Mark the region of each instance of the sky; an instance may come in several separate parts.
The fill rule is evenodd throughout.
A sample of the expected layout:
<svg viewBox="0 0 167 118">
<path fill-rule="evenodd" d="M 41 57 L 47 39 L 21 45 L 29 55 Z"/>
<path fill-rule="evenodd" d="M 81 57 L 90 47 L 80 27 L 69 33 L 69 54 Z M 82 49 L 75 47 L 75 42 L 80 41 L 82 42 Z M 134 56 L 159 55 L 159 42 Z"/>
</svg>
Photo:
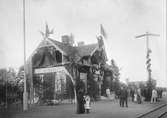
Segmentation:
<svg viewBox="0 0 167 118">
<path fill-rule="evenodd" d="M 107 55 L 109 60 L 114 59 L 117 65 L 121 68 L 120 73 L 121 73 L 120 80 L 125 82 L 126 78 L 129 78 L 129 81 L 143 81 L 147 80 L 146 61 L 146 41 L 144 37 L 142 38 L 136 39 L 135 36 L 149 32 L 159 34 L 161 35 L 158 37 L 150 37 L 150 47 L 152 51 L 151 55 L 152 71 L 152 77 L 157 80 L 158 86 L 167 86 L 167 82 L 166 73 L 167 70 L 166 55 L 166 0 L 26 0 L 26 53 L 27 59 L 43 39 L 39 31 L 45 31 L 45 23 L 47 22 L 50 28 L 54 28 L 54 33 L 51 37 L 56 40 L 61 41 L 61 36 L 63 35 L 72 33 L 74 36 L 76 42 L 83 41 L 87 44 L 93 43 L 97 42 L 96 36 L 98 36 L 100 32 L 100 24 L 102 24 L 107 34 L 108 38 L 105 42 L 106 49 Z M 1 20 L 0 37 L 0 68 L 9 67 L 13 67 L 17 69 L 23 64 L 23 15 L 22 0 L 0 0 L 0 16 Z"/>
</svg>

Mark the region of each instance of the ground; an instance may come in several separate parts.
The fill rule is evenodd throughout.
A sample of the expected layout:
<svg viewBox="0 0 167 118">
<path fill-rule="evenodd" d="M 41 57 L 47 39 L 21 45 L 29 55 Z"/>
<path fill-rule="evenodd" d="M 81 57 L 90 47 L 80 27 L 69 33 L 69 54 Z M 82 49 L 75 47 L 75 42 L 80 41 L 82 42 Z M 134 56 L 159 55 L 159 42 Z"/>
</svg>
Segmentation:
<svg viewBox="0 0 167 118">
<path fill-rule="evenodd" d="M 164 97 L 161 101 L 154 104 L 150 104 L 149 102 L 145 102 L 142 104 L 138 104 L 130 102 L 128 108 L 124 107 L 125 108 L 119 107 L 119 101 L 111 101 L 105 100 L 92 103 L 92 108 L 90 114 L 76 114 L 76 105 L 74 104 L 67 104 L 52 106 L 35 106 L 29 110 L 25 112 L 19 111 L 8 111 L 8 113 L 4 113 L 6 112 L 0 114 L 0 118 L 136 118 L 140 115 L 150 111 L 166 103 L 167 101 L 167 97 Z"/>
</svg>

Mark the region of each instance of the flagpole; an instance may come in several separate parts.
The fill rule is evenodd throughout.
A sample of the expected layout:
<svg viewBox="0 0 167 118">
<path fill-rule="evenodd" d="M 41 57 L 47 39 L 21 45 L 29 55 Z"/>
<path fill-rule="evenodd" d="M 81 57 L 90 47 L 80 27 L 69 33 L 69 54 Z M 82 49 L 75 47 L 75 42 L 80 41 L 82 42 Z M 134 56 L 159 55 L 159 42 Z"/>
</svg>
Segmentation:
<svg viewBox="0 0 167 118">
<path fill-rule="evenodd" d="M 29 110 L 28 109 L 27 100 L 27 93 L 26 78 L 26 34 L 25 36 L 26 31 L 26 27 L 25 23 L 26 25 L 25 16 L 25 0 L 23 0 L 23 38 L 24 52 L 24 85 L 23 100 L 23 111 Z"/>
<path fill-rule="evenodd" d="M 103 40 L 105 46 L 104 49 L 106 49 L 104 50 L 109 50 L 109 45 L 108 36 L 102 24 L 100 24 L 100 34 L 103 38 L 104 39 L 106 40 Z M 111 56 L 109 55 L 111 54 L 107 53 L 108 51 L 106 53 L 106 56 L 109 57 Z M 106 58 L 107 59 L 108 61 L 108 58 Z"/>
</svg>

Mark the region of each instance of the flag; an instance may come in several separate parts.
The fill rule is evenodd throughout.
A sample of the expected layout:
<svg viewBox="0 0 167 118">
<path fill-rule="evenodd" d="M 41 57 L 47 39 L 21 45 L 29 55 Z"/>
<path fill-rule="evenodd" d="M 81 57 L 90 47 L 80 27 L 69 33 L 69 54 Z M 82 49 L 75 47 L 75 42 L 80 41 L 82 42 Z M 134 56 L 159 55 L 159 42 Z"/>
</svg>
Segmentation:
<svg viewBox="0 0 167 118">
<path fill-rule="evenodd" d="M 48 38 L 49 36 L 49 35 L 54 33 L 54 29 L 50 30 L 48 24 L 46 22 L 46 26 L 45 37 Z"/>
<path fill-rule="evenodd" d="M 45 27 L 45 32 L 40 31 L 40 32 L 42 35 L 44 39 L 45 39 L 49 38 L 50 34 L 53 34 L 54 33 L 54 29 L 50 30 L 48 25 L 46 21 L 46 27 L 45 25 L 46 29 Z"/>
<path fill-rule="evenodd" d="M 70 37 L 73 41 L 74 40 L 74 36 L 71 32 Z"/>
<path fill-rule="evenodd" d="M 99 36 L 97 37 L 99 49 L 102 49 L 104 45 L 104 44 L 102 36 Z"/>
<path fill-rule="evenodd" d="M 46 23 L 45 36 L 47 39 L 49 35 L 49 28 L 47 23 Z"/>
<path fill-rule="evenodd" d="M 102 24 L 100 24 L 100 32 L 102 36 L 106 39 L 107 39 L 107 35 L 104 29 Z"/>
<path fill-rule="evenodd" d="M 74 41 L 74 36 L 71 32 L 70 36 L 70 40 L 71 38 L 70 42 L 72 46 L 73 46 L 75 42 Z"/>
</svg>

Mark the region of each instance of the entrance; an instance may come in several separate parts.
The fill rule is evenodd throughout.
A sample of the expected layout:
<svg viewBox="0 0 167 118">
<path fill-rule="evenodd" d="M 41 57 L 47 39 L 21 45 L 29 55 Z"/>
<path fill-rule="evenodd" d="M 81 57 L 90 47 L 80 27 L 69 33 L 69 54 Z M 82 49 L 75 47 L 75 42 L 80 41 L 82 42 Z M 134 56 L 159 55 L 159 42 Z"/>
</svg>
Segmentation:
<svg viewBox="0 0 167 118">
<path fill-rule="evenodd" d="M 49 105 L 50 104 L 64 103 L 68 102 L 72 102 L 74 98 L 74 86 L 71 79 L 67 74 L 64 67 L 56 67 L 58 68 L 52 67 L 54 68 L 48 68 L 36 69 L 35 71 L 33 84 L 34 84 L 35 91 L 35 95 L 36 99 L 38 99 L 37 103 Z"/>
</svg>

